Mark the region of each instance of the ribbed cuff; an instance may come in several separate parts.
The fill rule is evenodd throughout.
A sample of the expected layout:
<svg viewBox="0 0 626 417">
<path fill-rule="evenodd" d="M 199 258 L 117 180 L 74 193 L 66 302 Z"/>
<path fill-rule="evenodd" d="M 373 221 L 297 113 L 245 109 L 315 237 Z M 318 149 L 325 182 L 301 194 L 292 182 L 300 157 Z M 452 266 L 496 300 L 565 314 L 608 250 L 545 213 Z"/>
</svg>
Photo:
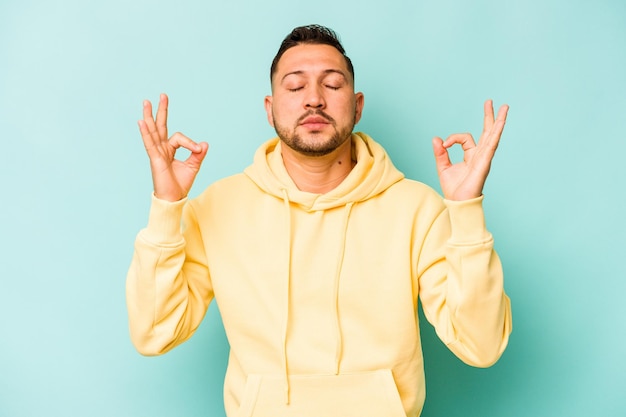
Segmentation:
<svg viewBox="0 0 626 417">
<path fill-rule="evenodd" d="M 159 245 L 177 244 L 182 240 L 181 223 L 183 208 L 187 202 L 187 198 L 174 202 L 158 199 L 153 193 L 147 227 L 143 231 L 143 238 L 152 243 Z"/>
<path fill-rule="evenodd" d="M 482 203 L 485 196 L 481 196 L 476 198 L 462 201 L 443 200 L 448 209 L 451 225 L 451 242 L 457 244 L 464 244 L 482 242 L 492 239 L 491 235 L 486 228 L 485 218 Z"/>
</svg>

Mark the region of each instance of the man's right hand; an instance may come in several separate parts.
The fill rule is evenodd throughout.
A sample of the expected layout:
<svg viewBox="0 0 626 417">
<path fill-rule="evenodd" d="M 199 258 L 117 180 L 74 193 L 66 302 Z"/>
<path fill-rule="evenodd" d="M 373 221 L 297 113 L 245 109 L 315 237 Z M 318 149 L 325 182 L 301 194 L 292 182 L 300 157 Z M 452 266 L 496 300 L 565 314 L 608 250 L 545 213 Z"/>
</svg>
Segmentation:
<svg viewBox="0 0 626 417">
<path fill-rule="evenodd" d="M 165 94 L 161 94 L 155 120 L 152 113 L 152 104 L 147 99 L 143 104 L 143 119 L 138 122 L 139 127 L 145 147 L 149 157 L 154 187 L 154 193 L 157 198 L 169 201 L 178 201 L 186 197 L 199 170 L 202 162 L 208 150 L 207 142 L 196 143 L 189 138 L 178 132 L 168 139 L 167 125 L 168 103 L 168 98 Z M 181 147 L 189 150 L 192 154 L 184 161 L 175 160 L 176 150 Z"/>
</svg>

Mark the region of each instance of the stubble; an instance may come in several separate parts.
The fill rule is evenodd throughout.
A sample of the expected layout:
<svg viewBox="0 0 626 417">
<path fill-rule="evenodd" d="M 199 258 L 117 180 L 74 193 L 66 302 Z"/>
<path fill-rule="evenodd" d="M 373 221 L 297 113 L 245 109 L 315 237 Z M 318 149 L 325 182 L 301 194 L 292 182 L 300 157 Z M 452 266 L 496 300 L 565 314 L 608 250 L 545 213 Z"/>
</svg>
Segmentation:
<svg viewBox="0 0 626 417">
<path fill-rule="evenodd" d="M 281 125 L 274 116 L 274 125 L 276 133 L 284 144 L 293 150 L 306 156 L 318 157 L 328 155 L 337 149 L 350 138 L 355 123 L 349 125 L 340 130 L 337 130 L 337 125 L 335 120 L 321 110 L 312 110 L 302 115 L 296 122 L 295 126 L 291 129 Z M 333 128 L 334 132 L 328 139 L 324 139 L 322 132 L 316 131 L 309 132 L 311 137 L 307 140 L 296 133 L 296 129 L 304 119 L 311 116 L 319 116 L 325 118 Z"/>
</svg>

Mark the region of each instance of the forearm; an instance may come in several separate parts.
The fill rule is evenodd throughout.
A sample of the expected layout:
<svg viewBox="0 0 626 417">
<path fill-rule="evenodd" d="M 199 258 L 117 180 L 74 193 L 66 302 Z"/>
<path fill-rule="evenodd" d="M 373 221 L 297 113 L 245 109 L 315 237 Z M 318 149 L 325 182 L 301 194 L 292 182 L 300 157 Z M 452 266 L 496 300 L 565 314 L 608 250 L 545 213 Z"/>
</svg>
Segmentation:
<svg viewBox="0 0 626 417">
<path fill-rule="evenodd" d="M 135 347 L 144 355 L 155 355 L 164 353 L 189 338 L 200 323 L 212 296 L 206 266 L 197 255 L 187 253 L 187 238 L 182 235 L 180 229 L 182 210 L 185 202 L 175 203 L 167 203 L 154 199 L 147 227 L 138 234 L 135 244 L 135 251 L 128 273 L 126 290 L 131 338 Z M 202 252 L 196 248 L 195 252 Z"/>
<path fill-rule="evenodd" d="M 446 344 L 455 354 L 469 364 L 481 367 L 490 366 L 498 359 L 506 347 L 511 327 L 510 302 L 504 291 L 502 266 L 499 259 L 493 248 L 493 240 L 472 246 L 458 247 L 449 247 L 447 251 L 448 278 L 447 289 L 447 306 L 453 331 L 446 336 Z"/>
<path fill-rule="evenodd" d="M 464 202 L 446 202 L 448 208 L 449 224 L 446 225 L 445 217 L 439 219 L 434 231 L 438 235 L 432 237 L 426 249 L 436 251 L 435 245 L 440 245 L 445 248 L 442 254 L 423 275 L 421 293 L 424 310 L 430 321 L 435 325 L 438 335 L 454 353 L 467 363 L 476 366 L 489 366 L 497 360 L 506 346 L 511 328 L 510 303 L 503 290 L 503 275 L 500 261 L 493 248 L 493 238 L 485 227 L 481 203 L 482 198 Z M 450 228 L 448 241 L 439 241 L 445 236 L 446 227 Z"/>
</svg>

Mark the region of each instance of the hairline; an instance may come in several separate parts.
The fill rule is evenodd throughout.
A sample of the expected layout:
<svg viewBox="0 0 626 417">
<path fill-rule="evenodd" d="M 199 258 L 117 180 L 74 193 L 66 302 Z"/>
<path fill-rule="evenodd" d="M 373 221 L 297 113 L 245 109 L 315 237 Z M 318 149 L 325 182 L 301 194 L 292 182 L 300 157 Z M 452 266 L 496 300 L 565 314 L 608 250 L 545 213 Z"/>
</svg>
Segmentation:
<svg viewBox="0 0 626 417">
<path fill-rule="evenodd" d="M 339 53 L 344 59 L 345 69 L 328 68 L 322 72 L 326 75 L 332 73 L 337 73 L 343 76 L 346 80 L 348 82 L 354 86 L 354 73 L 350 69 L 350 64 L 351 62 L 347 56 L 334 46 L 323 42 L 299 42 L 283 51 L 276 64 L 270 80 L 273 89 L 275 78 L 279 71 L 278 70 L 280 62 L 287 51 L 295 47 L 303 45 L 325 45 L 331 47 Z M 306 71 L 300 70 L 296 70 L 285 74 L 280 80 L 281 84 L 288 75 L 304 73 Z"/>
<path fill-rule="evenodd" d="M 292 31 L 282 42 L 276 55 L 272 61 L 270 68 L 270 81 L 273 85 L 275 75 L 277 71 L 279 62 L 286 51 L 296 46 L 303 45 L 327 45 L 336 49 L 344 58 L 346 68 L 350 74 L 353 85 L 355 80 L 354 67 L 351 60 L 347 55 L 337 33 L 330 28 L 315 24 L 313 25 L 303 26 L 295 28 Z M 300 36 L 303 31 L 308 33 L 315 32 L 322 35 L 318 37 L 306 37 L 295 40 L 294 38 Z"/>
</svg>

